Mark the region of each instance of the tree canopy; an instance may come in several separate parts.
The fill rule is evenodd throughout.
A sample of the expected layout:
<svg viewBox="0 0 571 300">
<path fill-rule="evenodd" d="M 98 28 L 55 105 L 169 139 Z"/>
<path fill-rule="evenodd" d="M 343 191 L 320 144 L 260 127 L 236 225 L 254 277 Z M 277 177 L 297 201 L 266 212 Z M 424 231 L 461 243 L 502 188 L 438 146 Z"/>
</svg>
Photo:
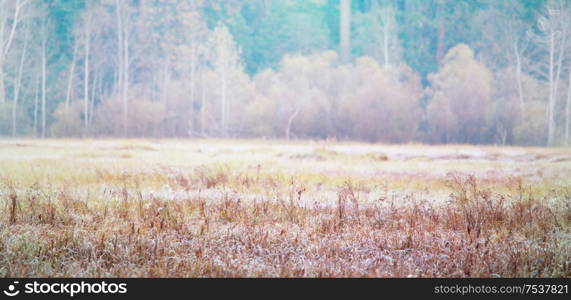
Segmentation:
<svg viewBox="0 0 571 300">
<path fill-rule="evenodd" d="M 562 144 L 569 142 L 571 93 L 571 4 L 558 0 L 472 0 L 468 1 L 436 0 L 249 0 L 245 1 L 197 0 L 13 0 L 0 3 L 0 134 L 50 136 L 253 136 L 324 138 L 330 137 L 390 142 L 479 143 Z"/>
</svg>

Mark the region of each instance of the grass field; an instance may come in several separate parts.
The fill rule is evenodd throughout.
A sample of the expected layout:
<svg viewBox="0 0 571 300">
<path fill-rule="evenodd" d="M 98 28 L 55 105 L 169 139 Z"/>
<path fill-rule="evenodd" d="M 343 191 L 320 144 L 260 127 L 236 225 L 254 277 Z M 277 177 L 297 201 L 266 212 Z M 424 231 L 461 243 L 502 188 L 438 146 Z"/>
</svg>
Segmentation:
<svg viewBox="0 0 571 300">
<path fill-rule="evenodd" d="M 0 140 L 0 276 L 23 277 L 400 277 L 571 277 L 571 149 L 463 146 L 391 145 L 331 142 L 310 142 L 210 140 Z"/>
</svg>

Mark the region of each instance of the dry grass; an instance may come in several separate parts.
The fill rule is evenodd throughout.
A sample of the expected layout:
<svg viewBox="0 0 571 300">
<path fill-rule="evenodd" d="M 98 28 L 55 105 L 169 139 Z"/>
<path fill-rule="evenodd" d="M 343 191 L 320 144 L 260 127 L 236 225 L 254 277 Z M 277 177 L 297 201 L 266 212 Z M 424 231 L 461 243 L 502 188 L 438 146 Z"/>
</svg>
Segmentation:
<svg viewBox="0 0 571 300">
<path fill-rule="evenodd" d="M 417 145 L 395 146 L 352 144 L 315 144 L 230 141 L 187 142 L 169 141 L 3 141 L 0 148 L 0 276 L 20 277 L 380 277 L 571 277 L 571 163 L 563 158 L 570 156 L 568 149 L 481 148 L 460 146 L 434 147 Z"/>
</svg>

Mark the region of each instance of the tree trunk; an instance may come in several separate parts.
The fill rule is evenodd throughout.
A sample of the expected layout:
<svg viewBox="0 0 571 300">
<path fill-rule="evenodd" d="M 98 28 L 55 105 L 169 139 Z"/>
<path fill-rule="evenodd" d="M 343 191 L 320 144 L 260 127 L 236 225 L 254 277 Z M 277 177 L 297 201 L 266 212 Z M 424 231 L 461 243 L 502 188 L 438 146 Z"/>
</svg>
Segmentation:
<svg viewBox="0 0 571 300">
<path fill-rule="evenodd" d="M 555 73 L 553 80 L 553 87 L 551 107 L 550 123 L 552 127 L 550 134 L 550 140 L 549 145 L 552 145 L 554 142 L 556 130 L 557 125 L 555 121 L 555 111 L 558 97 L 559 85 L 565 52 L 567 34 L 565 29 L 562 34 L 562 40 L 559 41 L 559 47 L 558 58 L 556 64 L 557 71 Z"/>
<path fill-rule="evenodd" d="M 2 32 L 0 35 L 0 98 L 0 104 L 6 103 L 5 102 L 6 93 L 5 95 L 4 71 L 3 67 L 6 61 L 5 59 L 11 47 L 12 42 L 13 42 L 16 30 L 18 26 L 20 10 L 25 3 L 21 3 L 21 0 L 17 0 L 15 4 L 15 8 L 12 22 L 7 39 L 5 39 L 4 33 L 5 25 L 7 21 L 3 20 L 2 25 L 0 29 Z M 5 9 L 2 6 L 1 9 Z M 6 18 L 8 16 L 3 16 Z"/>
<path fill-rule="evenodd" d="M 389 62 L 389 33 L 387 28 L 386 28 L 382 31 L 384 31 L 383 36 L 384 34 L 384 70 L 386 71 L 388 70 Z"/>
<path fill-rule="evenodd" d="M 121 7 L 120 0 L 116 0 L 115 7 L 117 23 L 117 63 L 117 78 L 116 87 L 117 93 L 120 93 L 123 86 L 123 70 L 122 72 L 123 65 L 122 61 L 123 59 L 123 49 L 122 51 L 123 43 L 123 29 L 121 11 Z"/>
<path fill-rule="evenodd" d="M 66 95 L 65 105 L 66 111 L 69 109 L 69 106 L 71 99 L 73 87 L 73 79 L 75 71 L 76 60 L 77 58 L 78 44 L 79 43 L 75 42 L 73 55 L 72 60 L 72 62 L 68 79 L 68 83 Z"/>
<path fill-rule="evenodd" d="M 516 61 L 516 77 L 518 92 L 520 111 L 520 119 L 523 120 L 525 107 L 524 106 L 524 96 L 522 78 L 522 70 L 521 55 L 519 51 L 519 48 L 516 41 L 516 43 L 514 43 L 514 49 Z"/>
<path fill-rule="evenodd" d="M 350 62 L 351 44 L 351 0 L 340 0 L 340 39 L 341 57 L 343 62 L 346 63 Z"/>
<path fill-rule="evenodd" d="M 27 52 L 28 42 L 28 36 L 26 35 L 19 65 L 17 77 L 15 84 L 14 91 L 14 95 L 12 111 L 12 136 L 16 136 L 17 128 L 17 110 L 19 98 L 21 83 L 23 72 L 24 65 Z"/>
<path fill-rule="evenodd" d="M 96 97 L 99 97 L 99 99 L 103 99 L 104 98 L 103 77 L 103 72 L 99 72 L 98 74 L 97 87 L 97 96 L 96 94 L 93 98 L 91 113 L 90 119 L 91 125 L 93 119 L 95 103 L 98 98 Z"/>
<path fill-rule="evenodd" d="M 124 136 L 127 136 L 128 118 L 128 99 L 129 77 L 129 41 L 127 31 L 128 30 L 124 29 L 124 42 L 123 53 L 124 51 L 123 62 L 124 63 L 123 70 L 124 74 L 123 79 L 123 90 L 122 94 L 123 110 Z"/>
<path fill-rule="evenodd" d="M 0 104 L 6 103 L 5 102 L 5 92 L 4 75 L 3 64 L 0 60 Z"/>
<path fill-rule="evenodd" d="M 126 39 L 127 37 L 125 28 L 126 26 L 124 21 L 121 7 L 123 2 L 120 0 L 116 0 L 115 3 L 116 8 L 117 28 L 117 45 L 118 55 L 117 72 L 118 76 L 117 81 L 117 90 L 121 97 L 123 112 L 122 122 L 123 128 L 123 136 L 127 136 L 127 126 L 128 128 L 127 119 L 128 112 L 127 97 L 127 89 L 126 87 L 128 78 L 127 77 L 127 70 L 124 69 L 128 63 L 126 60 L 127 57 L 126 52 L 128 52 Z"/>
<path fill-rule="evenodd" d="M 42 47 L 41 51 L 42 59 L 41 57 L 42 63 L 41 61 L 42 67 L 41 65 L 42 71 L 42 95 L 41 99 L 42 111 L 42 128 L 41 135 L 43 139 L 46 135 L 46 96 L 47 70 L 46 72 L 47 64 L 47 32 L 44 27 L 42 30 Z"/>
<path fill-rule="evenodd" d="M 84 130 L 86 134 L 88 130 L 89 103 L 89 78 L 90 72 L 89 68 L 90 50 L 90 38 L 91 34 L 90 29 L 91 24 L 89 24 L 92 20 L 87 20 L 85 35 L 84 56 L 84 115 Z"/>
<path fill-rule="evenodd" d="M 443 9 L 446 5 L 446 0 L 437 0 L 437 17 L 438 21 L 437 44 L 437 48 L 436 59 L 438 64 L 440 64 L 445 55 L 445 50 L 446 29 L 445 18 L 444 14 Z"/>
<path fill-rule="evenodd" d="M 40 82 L 40 77 L 38 74 L 36 77 L 36 82 L 34 100 L 34 104 L 33 123 L 33 133 L 34 137 L 37 137 L 38 132 L 37 131 L 37 124 L 38 104 L 39 100 Z"/>
<path fill-rule="evenodd" d="M 206 97 L 205 76 L 205 71 L 204 68 L 201 72 L 201 134 L 203 137 L 206 136 L 206 132 L 205 128 L 206 124 Z"/>
<path fill-rule="evenodd" d="M 554 108 L 555 110 L 554 77 L 554 66 L 555 44 L 555 33 L 551 32 L 549 40 L 549 72 L 548 76 L 549 84 L 549 97 L 547 114 L 548 118 L 547 122 L 548 126 L 548 135 L 547 146 L 552 145 L 554 141 L 555 127 Z"/>
<path fill-rule="evenodd" d="M 168 116 L 170 103 L 169 102 L 170 98 L 169 91 L 169 86 L 171 78 L 170 77 L 170 70 L 169 63 L 166 58 L 163 68 L 162 75 L 162 82 L 160 90 L 161 92 L 161 102 L 164 106 L 164 110 Z M 176 130 L 172 123 L 167 121 L 165 128 L 165 132 L 162 133 L 168 135 L 172 134 L 172 130 Z"/>
<path fill-rule="evenodd" d="M 569 143 L 570 133 L 570 125 L 571 119 L 570 121 L 571 115 L 571 69 L 569 73 L 568 83 L 568 87 L 565 112 L 566 113 L 565 122 L 565 143 L 568 147 Z"/>
<path fill-rule="evenodd" d="M 567 34 L 566 30 L 564 30 L 561 35 L 561 39 L 559 42 L 559 47 L 558 58 L 556 64 L 557 70 L 555 74 L 554 81 L 554 90 L 553 92 L 555 101 L 557 101 L 558 96 L 558 92 L 559 82 L 561 77 L 561 73 L 563 68 L 563 61 L 565 54 L 565 50 Z"/>
<path fill-rule="evenodd" d="M 196 47 L 193 41 L 193 45 L 191 61 L 191 67 L 190 74 L 191 78 L 190 83 L 190 106 L 189 113 L 188 130 L 188 134 L 191 135 L 193 130 L 194 108 L 195 85 L 195 83 L 196 53 Z"/>
<path fill-rule="evenodd" d="M 94 72 L 92 82 L 92 89 L 90 97 L 88 115 L 88 122 L 90 128 L 92 125 L 92 121 L 94 112 L 97 87 L 101 79 L 100 71 L 94 70 Z"/>
<path fill-rule="evenodd" d="M 390 38 L 392 27 L 392 13 L 393 13 L 391 9 L 387 7 L 383 9 L 383 17 L 383 45 L 384 51 L 383 49 L 384 63 L 384 67 L 385 71 L 387 71 L 390 64 Z"/>
<path fill-rule="evenodd" d="M 290 140 L 291 132 L 291 127 L 295 118 L 296 118 L 299 113 L 299 108 L 296 108 L 294 112 L 288 119 L 288 120 L 285 132 L 286 138 L 288 140 Z"/>
<path fill-rule="evenodd" d="M 226 92 L 227 89 L 226 70 L 222 70 L 221 79 L 221 125 L 222 135 L 226 137 L 226 113 L 227 97 Z"/>
</svg>

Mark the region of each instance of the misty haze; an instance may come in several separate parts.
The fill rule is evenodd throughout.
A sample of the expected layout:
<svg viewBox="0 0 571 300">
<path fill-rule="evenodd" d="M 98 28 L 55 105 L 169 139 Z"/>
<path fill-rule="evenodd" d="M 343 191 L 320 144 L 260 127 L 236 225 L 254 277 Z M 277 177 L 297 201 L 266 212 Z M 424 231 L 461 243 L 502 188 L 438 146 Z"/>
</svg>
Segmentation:
<svg viewBox="0 0 571 300">
<path fill-rule="evenodd" d="M 101 0 L 0 0 L 0 277 L 560 277 L 571 276 L 571 2 L 561 0 Z"/>
</svg>

